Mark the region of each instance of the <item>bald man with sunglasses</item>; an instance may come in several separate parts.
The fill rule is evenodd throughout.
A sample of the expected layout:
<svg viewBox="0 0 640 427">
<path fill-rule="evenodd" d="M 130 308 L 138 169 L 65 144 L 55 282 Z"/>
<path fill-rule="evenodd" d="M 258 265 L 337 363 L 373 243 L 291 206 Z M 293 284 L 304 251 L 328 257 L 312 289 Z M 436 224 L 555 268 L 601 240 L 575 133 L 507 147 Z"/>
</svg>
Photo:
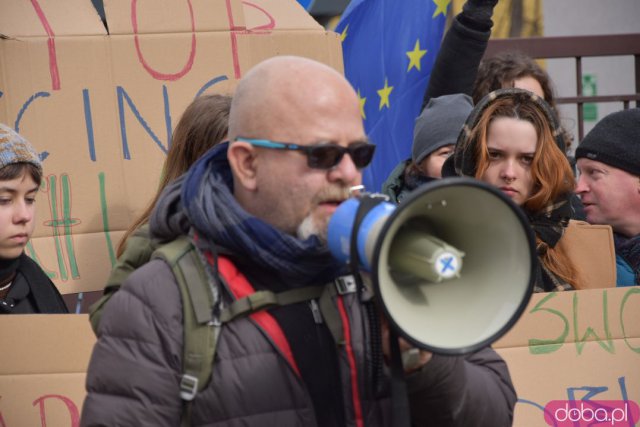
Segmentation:
<svg viewBox="0 0 640 427">
<path fill-rule="evenodd" d="M 373 300 L 357 289 L 345 266 L 333 259 L 326 245 L 327 225 L 332 213 L 361 182 L 361 170 L 369 164 L 376 148 L 366 139 L 356 94 L 342 75 L 322 64 L 295 56 L 268 59 L 250 70 L 239 83 L 230 111 L 229 142 L 214 148 L 165 191 L 150 220 L 151 235 L 165 243 L 187 234 L 205 267 L 214 303 L 213 326 L 220 324 L 212 375 L 205 388 L 193 396 L 181 400 L 183 324 L 180 292 L 173 272 L 164 260 L 153 260 L 133 273 L 105 309 L 87 376 L 87 392 L 81 425 L 110 425 L 347 426 L 392 426 L 390 380 L 385 359 L 387 335 Z M 464 357 L 447 357 L 423 353 L 406 371 L 412 425 L 455 426 L 510 426 L 516 397 L 505 363 L 489 348 Z M 244 316 L 229 317 L 224 315 L 256 293 L 275 296 L 279 302 L 262 309 L 247 309 Z"/>
</svg>

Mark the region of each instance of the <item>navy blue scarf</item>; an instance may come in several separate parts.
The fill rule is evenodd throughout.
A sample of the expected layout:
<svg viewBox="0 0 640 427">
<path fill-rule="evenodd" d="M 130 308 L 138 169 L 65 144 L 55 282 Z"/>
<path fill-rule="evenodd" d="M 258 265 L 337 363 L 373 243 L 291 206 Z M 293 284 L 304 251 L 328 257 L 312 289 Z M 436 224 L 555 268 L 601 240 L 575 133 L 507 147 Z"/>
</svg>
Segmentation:
<svg viewBox="0 0 640 427">
<path fill-rule="evenodd" d="M 304 241 L 280 231 L 263 221 L 247 213 L 237 202 L 233 195 L 233 178 L 227 158 L 228 143 L 224 143 L 215 147 L 198 160 L 189 171 L 182 186 L 181 197 L 184 210 L 191 224 L 206 241 L 222 247 L 269 271 L 285 281 L 288 286 L 304 286 L 312 284 L 323 284 L 333 279 L 345 271 L 345 266 L 332 257 L 327 247 L 321 244 L 318 238 L 313 236 Z"/>
</svg>

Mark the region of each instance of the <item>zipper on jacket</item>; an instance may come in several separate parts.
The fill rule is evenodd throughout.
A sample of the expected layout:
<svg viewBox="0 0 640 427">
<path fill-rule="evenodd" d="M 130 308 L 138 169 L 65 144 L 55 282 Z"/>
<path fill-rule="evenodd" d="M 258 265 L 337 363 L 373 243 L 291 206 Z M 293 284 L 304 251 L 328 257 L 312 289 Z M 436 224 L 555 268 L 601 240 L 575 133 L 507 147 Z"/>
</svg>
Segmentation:
<svg viewBox="0 0 640 427">
<path fill-rule="evenodd" d="M 322 314 L 321 313 L 318 305 L 315 299 L 311 299 L 309 303 L 310 308 L 313 316 L 313 318 L 316 324 L 322 324 L 323 322 Z"/>
</svg>

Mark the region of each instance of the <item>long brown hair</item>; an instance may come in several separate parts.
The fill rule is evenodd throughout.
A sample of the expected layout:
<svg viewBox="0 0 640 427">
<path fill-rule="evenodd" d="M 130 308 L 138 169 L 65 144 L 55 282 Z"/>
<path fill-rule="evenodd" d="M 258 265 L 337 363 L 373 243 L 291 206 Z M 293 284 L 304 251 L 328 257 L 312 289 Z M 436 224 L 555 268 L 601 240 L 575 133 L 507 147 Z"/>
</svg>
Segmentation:
<svg viewBox="0 0 640 427">
<path fill-rule="evenodd" d="M 487 146 L 487 134 L 492 121 L 499 117 L 506 117 L 526 121 L 532 124 L 536 131 L 538 138 L 536 149 L 531 166 L 531 174 L 533 182 L 533 193 L 524 203 L 522 207 L 526 211 L 533 214 L 540 213 L 558 200 L 569 195 L 575 186 L 575 180 L 569 162 L 557 144 L 548 118 L 544 111 L 530 97 L 520 96 L 499 97 L 485 108 L 477 124 L 471 131 L 470 138 L 476 141 L 475 148 L 476 167 L 475 178 L 479 180 L 489 166 L 489 152 Z M 545 267 L 557 276 L 575 288 L 579 288 L 579 280 L 576 269 L 566 253 L 557 245 L 553 247 L 547 247 L 546 251 L 542 251 L 541 260 Z M 540 239 L 536 238 L 538 246 L 547 246 Z"/>
<path fill-rule="evenodd" d="M 172 139 L 172 144 L 168 152 L 163 168 L 163 172 L 160 180 L 158 189 L 153 199 L 142 214 L 134 221 L 125 233 L 120 242 L 117 249 L 117 257 L 121 256 L 125 249 L 128 237 L 142 225 L 148 222 L 151 213 L 165 187 L 171 182 L 186 172 L 193 163 L 203 155 L 206 151 L 226 138 L 228 131 L 228 124 L 229 112 L 232 98 L 227 95 L 211 94 L 198 97 L 186 108 L 175 128 Z"/>
</svg>

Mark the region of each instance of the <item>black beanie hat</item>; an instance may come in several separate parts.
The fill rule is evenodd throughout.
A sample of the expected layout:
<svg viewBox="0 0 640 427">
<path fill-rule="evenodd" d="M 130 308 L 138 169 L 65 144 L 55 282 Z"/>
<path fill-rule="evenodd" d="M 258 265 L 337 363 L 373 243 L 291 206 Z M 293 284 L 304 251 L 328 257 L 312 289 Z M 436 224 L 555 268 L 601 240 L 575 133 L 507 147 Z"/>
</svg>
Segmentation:
<svg viewBox="0 0 640 427">
<path fill-rule="evenodd" d="M 586 158 L 606 164 L 625 171 L 636 176 L 640 176 L 640 108 L 632 108 L 607 115 L 587 134 L 577 148 L 575 155 L 576 159 Z"/>
</svg>

